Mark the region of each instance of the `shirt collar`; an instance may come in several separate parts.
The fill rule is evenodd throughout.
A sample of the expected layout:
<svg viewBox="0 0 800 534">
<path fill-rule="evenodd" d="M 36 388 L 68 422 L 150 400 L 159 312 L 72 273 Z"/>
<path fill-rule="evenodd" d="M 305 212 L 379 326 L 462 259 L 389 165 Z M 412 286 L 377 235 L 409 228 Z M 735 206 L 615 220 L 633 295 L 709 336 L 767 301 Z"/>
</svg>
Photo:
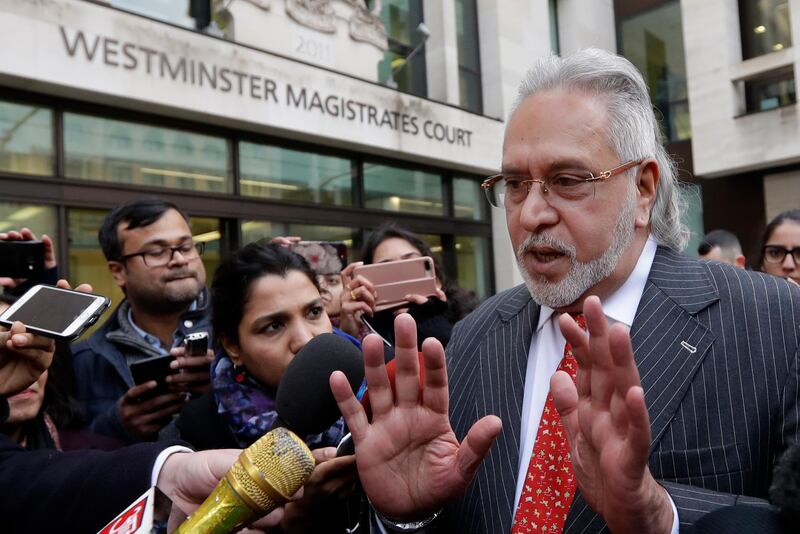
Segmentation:
<svg viewBox="0 0 800 534">
<path fill-rule="evenodd" d="M 605 316 L 615 322 L 623 323 L 630 328 L 633 322 L 657 249 L 657 243 L 654 237 L 650 234 L 633 270 L 622 286 L 609 296 L 603 303 L 603 309 Z M 537 328 L 538 333 L 550 319 L 555 311 L 551 307 L 541 306 Z"/>
<path fill-rule="evenodd" d="M 132 311 L 132 307 L 128 308 L 127 318 L 129 323 L 135 332 L 151 346 L 159 350 L 164 351 L 161 341 L 156 337 L 140 328 L 133 320 Z M 197 310 L 199 306 L 197 298 L 191 304 L 187 311 L 193 311 Z"/>
<path fill-rule="evenodd" d="M 129 323 L 135 332 L 150 345 L 159 350 L 163 350 L 160 340 L 157 337 L 150 334 L 142 329 L 134 322 L 132 314 L 132 309 L 133 308 L 129 307 L 127 317 Z"/>
</svg>

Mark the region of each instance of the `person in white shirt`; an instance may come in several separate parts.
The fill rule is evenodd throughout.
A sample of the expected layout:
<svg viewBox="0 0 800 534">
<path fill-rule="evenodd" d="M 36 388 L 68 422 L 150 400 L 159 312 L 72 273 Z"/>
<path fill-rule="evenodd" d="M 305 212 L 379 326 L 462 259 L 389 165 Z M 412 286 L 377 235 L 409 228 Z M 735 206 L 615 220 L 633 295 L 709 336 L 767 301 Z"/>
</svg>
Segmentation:
<svg viewBox="0 0 800 534">
<path fill-rule="evenodd" d="M 424 379 L 420 389 L 413 320 L 404 315 L 397 319 L 396 379 L 393 392 L 384 369 L 379 340 L 368 338 L 364 342 L 371 422 L 337 372 L 330 383 L 354 438 L 360 481 L 381 521 L 390 531 L 415 532 L 435 522 L 443 532 L 674 532 L 690 527 L 707 512 L 739 501 L 764 505 L 775 457 L 800 435 L 798 348 L 799 343 L 800 290 L 765 276 L 715 262 L 700 262 L 682 254 L 689 232 L 681 222 L 681 200 L 674 168 L 661 143 L 661 135 L 642 75 L 625 59 L 600 50 L 584 50 L 563 58 L 550 57 L 539 60 L 523 81 L 506 129 L 501 173 L 483 182 L 491 204 L 505 210 L 509 233 L 525 283 L 493 297 L 456 326 L 445 356 L 440 344 L 428 339 L 423 346 Z"/>
</svg>

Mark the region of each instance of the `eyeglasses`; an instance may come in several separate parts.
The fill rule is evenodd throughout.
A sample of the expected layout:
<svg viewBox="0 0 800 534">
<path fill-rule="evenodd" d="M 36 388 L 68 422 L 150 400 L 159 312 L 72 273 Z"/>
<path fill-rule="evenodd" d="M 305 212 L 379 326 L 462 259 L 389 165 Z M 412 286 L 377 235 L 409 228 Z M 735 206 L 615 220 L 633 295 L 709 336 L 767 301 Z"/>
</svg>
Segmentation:
<svg viewBox="0 0 800 534">
<path fill-rule="evenodd" d="M 547 196 L 549 204 L 556 208 L 575 205 L 594 197 L 595 183 L 622 173 L 642 163 L 643 159 L 630 161 L 614 168 L 600 173 L 596 176 L 591 172 L 583 170 L 560 170 L 540 179 L 530 179 L 529 175 L 511 174 L 502 173 L 488 177 L 481 185 L 491 205 L 495 207 L 516 207 L 525 201 L 534 183 L 540 184 L 542 194 Z"/>
<path fill-rule="evenodd" d="M 192 260 L 202 256 L 205 248 L 205 242 L 201 242 L 195 243 L 190 240 L 175 246 L 155 247 L 144 251 L 121 256 L 118 261 L 123 262 L 137 256 L 141 256 L 146 267 L 160 267 L 169 264 L 172 260 L 175 252 L 179 252 L 184 259 L 188 260 Z"/>
<path fill-rule="evenodd" d="M 800 247 L 795 247 L 791 249 L 778 245 L 767 245 L 763 247 L 764 261 L 775 264 L 780 264 L 784 262 L 787 254 L 791 254 L 796 265 L 800 265 Z"/>
</svg>

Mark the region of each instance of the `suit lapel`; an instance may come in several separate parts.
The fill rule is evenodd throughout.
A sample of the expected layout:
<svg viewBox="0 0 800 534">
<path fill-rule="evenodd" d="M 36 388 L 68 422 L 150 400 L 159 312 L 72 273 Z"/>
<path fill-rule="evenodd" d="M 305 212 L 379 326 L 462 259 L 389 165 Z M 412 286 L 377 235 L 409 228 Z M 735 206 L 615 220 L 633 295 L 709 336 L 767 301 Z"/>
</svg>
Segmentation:
<svg viewBox="0 0 800 534">
<path fill-rule="evenodd" d="M 525 286 L 520 286 L 508 299 L 497 308 L 499 319 L 494 328 L 490 330 L 479 347 L 478 370 L 474 394 L 480 414 L 495 414 L 502 419 L 503 429 L 478 475 L 484 516 L 490 531 L 509 532 L 514 510 L 515 484 L 509 483 L 516 480 L 519 468 L 520 424 L 527 360 L 533 329 L 538 321 L 539 308 L 533 301 Z"/>
<path fill-rule="evenodd" d="M 707 352 L 715 338 L 696 318 L 696 314 L 718 300 L 717 291 L 698 262 L 659 246 L 631 330 L 631 339 L 651 422 L 651 452 L 672 420 Z M 603 528 L 604 522 L 586 503 L 578 491 L 565 525 L 564 532 L 594 532 Z"/>
</svg>

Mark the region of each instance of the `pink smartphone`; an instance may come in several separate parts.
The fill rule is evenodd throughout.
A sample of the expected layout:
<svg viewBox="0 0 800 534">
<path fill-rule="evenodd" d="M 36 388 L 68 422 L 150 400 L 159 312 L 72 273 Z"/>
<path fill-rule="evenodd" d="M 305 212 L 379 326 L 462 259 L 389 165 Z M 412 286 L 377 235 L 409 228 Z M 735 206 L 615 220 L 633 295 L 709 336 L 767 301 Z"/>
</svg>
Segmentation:
<svg viewBox="0 0 800 534">
<path fill-rule="evenodd" d="M 401 306 L 406 303 L 405 296 L 411 294 L 417 294 L 428 297 L 437 295 L 436 278 L 433 259 L 429 257 L 419 257 L 410 259 L 359 266 L 353 269 L 353 277 L 360 275 L 371 281 L 377 292 L 375 312 Z"/>
</svg>

